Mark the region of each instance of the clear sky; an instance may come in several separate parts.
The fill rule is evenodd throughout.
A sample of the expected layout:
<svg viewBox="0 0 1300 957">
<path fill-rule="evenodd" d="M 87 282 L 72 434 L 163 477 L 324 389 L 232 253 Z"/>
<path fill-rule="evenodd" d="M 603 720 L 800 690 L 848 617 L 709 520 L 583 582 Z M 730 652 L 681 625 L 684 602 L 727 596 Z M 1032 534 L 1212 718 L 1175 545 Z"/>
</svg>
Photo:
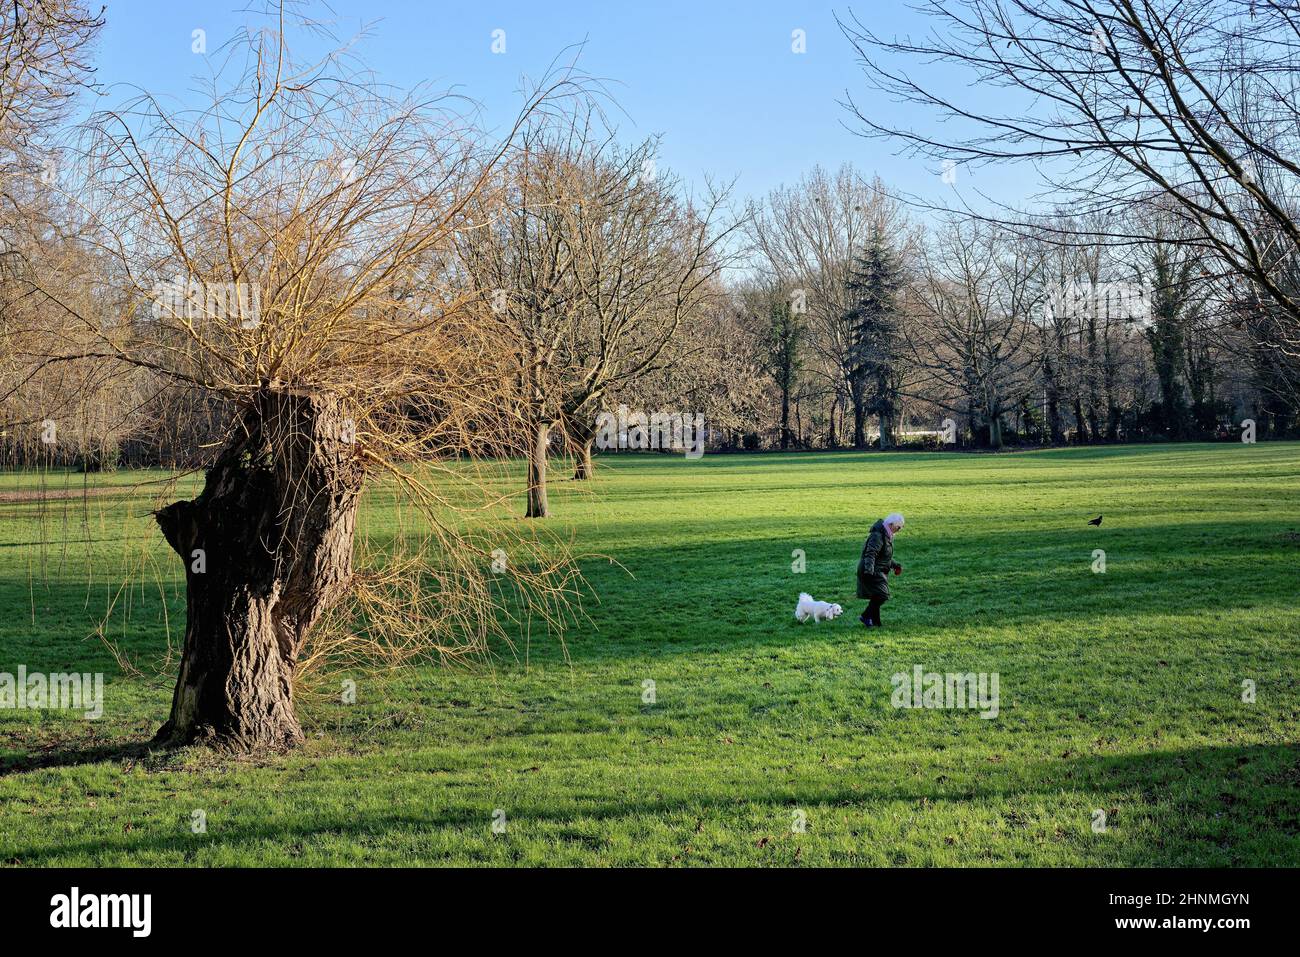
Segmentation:
<svg viewBox="0 0 1300 957">
<path fill-rule="evenodd" d="M 429 81 L 439 88 L 453 87 L 484 105 L 488 123 L 504 124 L 517 109 L 521 75 L 537 78 L 570 46 L 584 44 L 578 64 L 589 74 L 604 78 L 625 115 L 618 121 L 623 139 L 663 134 L 659 163 L 699 186 L 706 175 L 736 182 L 739 197 L 758 195 L 819 164 L 833 168 L 848 160 L 868 175 L 878 173 L 891 188 L 937 200 L 972 188 L 1004 195 L 996 170 L 963 171 L 955 187 L 943 183 L 935 167 L 892 154 L 893 146 L 859 137 L 846 127 L 853 117 L 838 104 L 848 90 L 874 115 L 900 117 L 902 108 L 867 92 L 852 49 L 835 24 L 834 13 L 847 14 L 850 5 L 753 0 L 744 3 L 715 0 L 638 0 L 507 2 L 446 2 L 442 0 L 334 0 L 329 6 L 309 4 L 316 17 L 330 20 L 339 39 L 351 39 L 368 23 L 371 33 L 356 50 L 381 80 L 406 89 Z M 265 23 L 239 0 L 109 0 L 97 61 L 99 82 L 106 86 L 105 106 L 130 97 L 129 84 L 184 102 L 196 76 L 207 75 L 214 68 L 191 49 L 194 29 L 206 30 L 209 57 L 245 23 Z M 869 0 L 852 9 L 881 34 L 922 33 L 927 26 L 899 0 Z M 806 53 L 793 52 L 792 32 L 804 30 Z M 492 52 L 494 30 L 504 30 L 505 53 Z"/>
</svg>

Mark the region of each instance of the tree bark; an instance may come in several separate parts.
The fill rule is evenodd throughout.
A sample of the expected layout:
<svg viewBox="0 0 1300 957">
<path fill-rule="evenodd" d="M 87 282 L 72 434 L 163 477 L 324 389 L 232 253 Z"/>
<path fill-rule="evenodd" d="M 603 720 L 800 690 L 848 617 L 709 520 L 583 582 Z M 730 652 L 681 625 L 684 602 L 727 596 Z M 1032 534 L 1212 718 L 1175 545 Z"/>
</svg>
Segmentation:
<svg viewBox="0 0 1300 957">
<path fill-rule="evenodd" d="M 781 389 L 781 416 L 780 439 L 780 449 L 784 451 L 789 449 L 791 437 L 790 424 L 790 390 L 787 382 Z"/>
<path fill-rule="evenodd" d="M 879 447 L 883 450 L 892 448 L 894 444 L 894 425 L 898 416 L 898 397 L 887 370 L 882 366 L 876 376 L 874 405 L 877 413 L 879 433 Z"/>
<path fill-rule="evenodd" d="M 578 481 L 585 481 L 591 479 L 594 473 L 593 454 L 594 438 L 586 438 L 575 451 L 576 461 L 574 479 Z"/>
<path fill-rule="evenodd" d="M 282 750 L 301 742 L 303 734 L 294 710 L 293 693 L 296 662 L 310 628 L 346 590 L 351 580 L 356 508 L 364 476 L 351 431 L 335 398 L 266 386 L 245 407 L 230 439 L 207 474 L 203 492 L 194 500 L 176 502 L 154 513 L 165 538 L 186 564 L 187 616 L 183 655 L 169 719 L 156 734 L 155 742 L 172 745 L 199 743 L 242 753 Z"/>
<path fill-rule="evenodd" d="M 853 427 L 853 433 L 852 444 L 855 449 L 865 449 L 867 444 L 866 439 L 866 424 L 868 411 L 864 385 L 860 379 L 850 382 L 849 396 L 852 409 Z"/>
<path fill-rule="evenodd" d="M 1074 413 L 1076 421 L 1077 437 L 1077 441 L 1082 444 L 1090 444 L 1091 442 L 1088 424 L 1083 412 L 1081 401 L 1076 395 L 1073 402 Z"/>
<path fill-rule="evenodd" d="M 1049 442 L 1054 445 L 1063 444 L 1065 440 L 1060 409 L 1061 395 L 1056 370 L 1049 357 L 1044 363 L 1046 428 Z"/>
<path fill-rule="evenodd" d="M 546 483 L 547 479 L 547 460 L 549 445 L 550 422 L 540 420 L 534 424 L 533 441 L 529 449 L 528 466 L 528 484 L 526 518 L 549 518 L 549 512 Z"/>
<path fill-rule="evenodd" d="M 996 450 L 1002 448 L 1003 444 L 1000 415 L 996 414 L 992 414 L 989 418 L 988 425 L 988 431 L 989 447 Z"/>
<path fill-rule="evenodd" d="M 883 412 L 878 415 L 879 439 L 879 446 L 881 450 L 891 449 L 894 445 L 894 438 L 892 418 L 892 414 Z"/>
</svg>

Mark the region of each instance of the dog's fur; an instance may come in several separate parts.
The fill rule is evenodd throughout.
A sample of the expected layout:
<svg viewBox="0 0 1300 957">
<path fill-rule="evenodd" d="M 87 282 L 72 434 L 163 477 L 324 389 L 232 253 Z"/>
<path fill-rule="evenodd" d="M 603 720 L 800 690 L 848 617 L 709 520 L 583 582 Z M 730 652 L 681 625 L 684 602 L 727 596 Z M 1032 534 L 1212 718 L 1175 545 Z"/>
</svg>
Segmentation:
<svg viewBox="0 0 1300 957">
<path fill-rule="evenodd" d="M 838 604 L 814 600 L 808 593 L 800 593 L 795 612 L 795 619 L 802 623 L 810 619 L 816 622 L 823 620 L 832 620 L 843 613 L 842 607 Z"/>
</svg>

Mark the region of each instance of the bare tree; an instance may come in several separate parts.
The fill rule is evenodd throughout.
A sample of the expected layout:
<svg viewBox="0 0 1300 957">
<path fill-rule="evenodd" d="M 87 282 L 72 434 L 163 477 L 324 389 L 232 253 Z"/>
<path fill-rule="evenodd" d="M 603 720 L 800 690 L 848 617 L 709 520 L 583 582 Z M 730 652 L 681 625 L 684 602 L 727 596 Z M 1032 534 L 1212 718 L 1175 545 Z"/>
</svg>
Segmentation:
<svg viewBox="0 0 1300 957">
<path fill-rule="evenodd" d="M 1206 290 L 1202 288 L 1199 273 L 1205 268 L 1195 245 L 1180 243 L 1177 235 L 1167 235 L 1167 226 L 1158 221 L 1152 226 L 1153 240 L 1143 248 L 1144 274 L 1150 277 L 1150 321 L 1142 331 L 1148 344 L 1160 394 L 1159 409 L 1160 424 L 1164 434 L 1173 439 L 1187 438 L 1192 427 L 1189 381 L 1198 383 L 1197 393 L 1203 393 L 1204 387 L 1200 382 L 1204 362 L 1197 362 L 1195 337 L 1203 313 Z M 1194 403 L 1199 407 L 1204 401 L 1204 394 L 1198 394 Z M 1177 219 L 1171 225 L 1177 229 Z"/>
<path fill-rule="evenodd" d="M 1117 216 L 1128 204 L 1161 194 L 1186 224 L 1185 240 L 1218 265 L 1221 300 L 1233 299 L 1233 277 L 1243 278 L 1273 313 L 1272 339 L 1259 345 L 1293 356 L 1300 351 L 1300 300 L 1284 278 L 1300 253 L 1297 198 L 1300 193 L 1300 104 L 1295 81 L 1300 63 L 1300 17 L 1286 0 L 955 0 L 926 0 L 916 6 L 932 23 L 922 39 L 884 39 L 851 15 L 840 26 L 856 47 L 871 88 L 922 108 L 921 113 L 941 122 L 931 129 L 888 126 L 849 103 L 868 134 L 893 139 L 912 153 L 955 164 L 1032 163 L 1077 212 L 1093 213 L 1106 243 L 1142 242 L 1146 237 L 1125 232 Z M 922 63 L 931 77 L 952 78 L 951 91 L 918 79 L 912 68 Z"/>
<path fill-rule="evenodd" d="M 77 0 L 11 0 L 0 5 L 0 444 L 6 461 L 30 460 L 33 454 L 69 448 L 36 442 L 31 427 L 74 396 L 81 396 L 93 377 L 88 369 L 39 376 L 19 354 L 36 340 L 55 341 L 58 318 L 45 314 L 23 294 L 22 281 L 38 269 L 51 278 L 57 272 L 66 296 L 89 294 L 63 283 L 61 264 L 69 257 L 65 211 L 57 191 L 60 167 L 56 136 L 76 97 L 92 80 L 91 51 L 103 23 L 102 13 Z"/>
<path fill-rule="evenodd" d="M 656 369 L 683 321 L 716 293 L 716 279 L 726 263 L 725 240 L 732 227 L 717 225 L 725 194 L 716 193 L 697 206 L 681 199 L 678 182 L 655 166 L 653 140 L 622 150 L 589 106 L 572 112 L 561 122 L 542 121 L 528 128 L 501 179 L 509 203 L 496 209 L 478 204 L 481 228 L 463 233 L 460 248 L 465 270 L 481 292 L 480 313 L 510 343 L 529 436 L 527 517 L 542 518 L 549 514 L 546 470 L 553 429 L 559 424 L 577 454 L 576 479 L 590 478 L 596 415 L 608 392 Z"/>
<path fill-rule="evenodd" d="M 1040 263 L 1029 244 L 984 225 L 954 219 L 947 222 L 923 254 L 921 271 L 913 285 L 919 313 L 912 339 L 914 362 L 929 378 L 928 397 L 950 411 L 970 417 L 972 432 L 984 431 L 990 447 L 1002 446 L 1002 418 L 1028 390 L 1036 358 L 1032 346 L 1031 312 L 1038 304 L 1034 294 Z"/>
<path fill-rule="evenodd" d="M 677 410 L 703 416 L 710 443 L 726 447 L 742 445 L 745 436 L 776 426 L 779 421 L 771 396 L 769 342 L 756 331 L 734 289 L 729 297 L 720 288 L 684 322 L 682 330 L 668 344 L 657 367 L 638 378 L 623 381 L 607 393 L 609 406 L 624 405 L 633 410 Z"/>
<path fill-rule="evenodd" d="M 0 6 L 0 165 L 6 179 L 18 171 L 38 176 L 48 168 L 41 155 L 53 131 L 64 121 L 76 94 L 90 82 L 93 72 L 89 55 L 103 23 L 103 6 L 95 14 L 83 0 L 10 0 Z"/>
<path fill-rule="evenodd" d="M 511 141 L 489 143 L 461 120 L 453 104 L 425 97 L 391 99 L 336 57 L 300 64 L 287 52 L 283 11 L 273 28 L 248 32 L 228 62 L 249 64 L 232 83 L 218 76 L 208 108 L 178 116 L 148 97 L 91 121 L 82 146 L 86 179 L 78 185 L 90 263 L 112 262 L 107 278 L 120 288 L 115 311 L 86 310 L 29 276 L 30 295 L 65 313 L 71 336 L 32 355 L 41 371 L 93 359 L 101 369 L 144 370 L 230 403 L 234 414 L 210 459 L 201 495 L 159 508 L 156 522 L 186 568 L 187 610 L 184 646 L 170 716 L 156 737 L 162 743 L 206 742 L 241 752 L 280 748 L 302 740 L 293 694 L 314 632 L 351 597 L 362 637 L 400 661 L 417 654 L 458 654 L 499 632 L 487 549 L 454 528 L 448 517 L 471 478 L 460 468 L 443 470 L 445 491 L 411 463 L 435 463 L 471 454 L 484 434 L 503 443 L 515 432 L 502 412 L 503 348 L 466 307 L 476 294 L 453 280 L 454 237 L 470 227 L 469 210 L 492 189 L 492 174 Z M 421 534 L 375 550 L 358 566 L 357 505 L 366 481 L 379 477 L 419 511 Z M 571 573 L 503 532 L 496 546 L 514 549 L 505 575 L 529 596 L 524 612 L 553 610 Z M 524 118 L 566 87 L 562 79 L 525 104 Z"/>
</svg>

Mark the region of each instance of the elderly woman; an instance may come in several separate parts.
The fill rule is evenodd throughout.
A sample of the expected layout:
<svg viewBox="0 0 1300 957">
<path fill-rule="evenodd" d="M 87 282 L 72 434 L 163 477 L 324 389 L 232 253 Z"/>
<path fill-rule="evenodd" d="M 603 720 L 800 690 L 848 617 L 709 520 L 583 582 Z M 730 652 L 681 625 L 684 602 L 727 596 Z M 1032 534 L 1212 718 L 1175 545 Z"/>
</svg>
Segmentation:
<svg viewBox="0 0 1300 957">
<path fill-rule="evenodd" d="M 890 598 L 888 575 L 891 570 L 897 575 L 902 573 L 902 564 L 893 561 L 893 538 L 904 525 L 903 514 L 895 512 L 876 522 L 872 527 L 863 549 L 857 572 L 857 597 L 869 599 L 869 603 L 860 617 L 860 621 L 868 628 L 881 626 L 880 611 L 882 604 Z"/>
</svg>

